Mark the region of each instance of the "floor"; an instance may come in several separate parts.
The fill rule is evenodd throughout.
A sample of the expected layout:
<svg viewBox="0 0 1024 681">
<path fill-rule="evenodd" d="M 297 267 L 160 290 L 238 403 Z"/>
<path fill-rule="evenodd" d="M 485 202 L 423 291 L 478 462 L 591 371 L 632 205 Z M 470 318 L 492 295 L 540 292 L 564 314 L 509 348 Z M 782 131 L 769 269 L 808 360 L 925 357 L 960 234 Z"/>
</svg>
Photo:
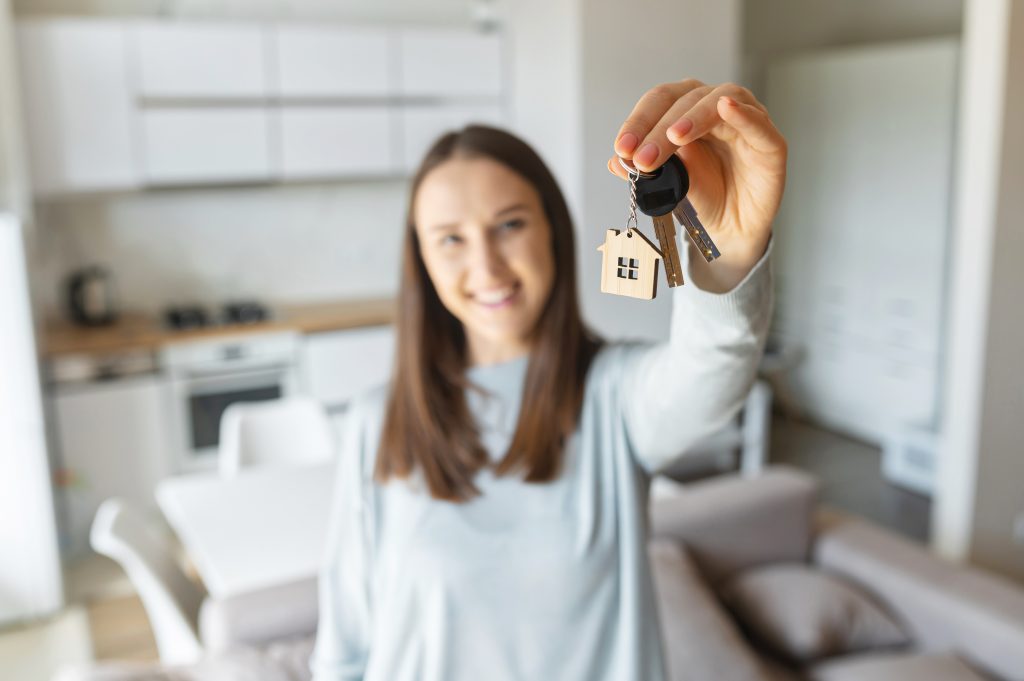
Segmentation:
<svg viewBox="0 0 1024 681">
<path fill-rule="evenodd" d="M 40 623 L 0 631 L 0 677 L 19 681 L 51 681 L 54 673 L 64 665 L 81 665 L 93 660 L 157 660 L 157 651 L 144 610 L 126 577 L 116 564 L 97 555 L 73 564 L 65 571 L 70 606 L 54 617 Z M 811 471 L 821 480 L 822 502 L 869 518 L 914 539 L 927 541 L 931 503 L 926 498 L 904 491 L 885 482 L 880 473 L 880 451 L 872 446 L 791 418 L 777 415 L 772 424 L 771 462 L 790 464 Z"/>
</svg>

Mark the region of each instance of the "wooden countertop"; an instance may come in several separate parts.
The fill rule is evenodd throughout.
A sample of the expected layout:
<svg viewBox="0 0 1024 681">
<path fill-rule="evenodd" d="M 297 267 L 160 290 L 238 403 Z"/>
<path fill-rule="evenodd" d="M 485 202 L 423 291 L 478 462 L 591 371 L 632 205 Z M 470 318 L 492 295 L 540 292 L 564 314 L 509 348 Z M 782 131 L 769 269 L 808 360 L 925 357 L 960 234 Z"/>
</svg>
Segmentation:
<svg viewBox="0 0 1024 681">
<path fill-rule="evenodd" d="M 139 313 L 125 313 L 116 324 L 104 327 L 79 327 L 65 320 L 48 321 L 43 327 L 42 352 L 45 357 L 73 354 L 103 354 L 138 351 L 153 351 L 168 343 L 207 338 L 213 338 L 259 332 L 291 330 L 303 333 L 313 333 L 393 323 L 395 304 L 394 299 L 362 299 L 295 305 L 284 305 L 271 307 L 272 319 L 246 324 L 221 325 L 199 329 L 175 330 L 166 328 L 158 317 Z"/>
</svg>

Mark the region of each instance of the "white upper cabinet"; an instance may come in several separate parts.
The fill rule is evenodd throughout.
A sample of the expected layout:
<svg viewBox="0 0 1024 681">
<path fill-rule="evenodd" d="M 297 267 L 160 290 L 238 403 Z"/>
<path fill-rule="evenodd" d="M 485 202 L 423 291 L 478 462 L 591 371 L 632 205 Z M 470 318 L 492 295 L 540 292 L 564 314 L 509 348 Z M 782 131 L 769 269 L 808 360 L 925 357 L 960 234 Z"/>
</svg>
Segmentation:
<svg viewBox="0 0 1024 681">
<path fill-rule="evenodd" d="M 398 168 L 398 153 L 394 143 L 395 113 L 387 107 L 373 106 L 356 107 L 310 106 L 306 107 L 288 106 L 280 111 L 280 134 L 281 146 L 280 175 L 286 179 L 296 179 L 337 176 L 368 176 L 394 173 Z"/>
<path fill-rule="evenodd" d="M 139 182 L 134 135 L 134 114 L 123 28 L 119 23 L 72 19 L 19 22 L 17 33 L 25 123 L 28 133 L 28 151 L 33 190 L 38 195 L 131 188 Z"/>
<path fill-rule="evenodd" d="M 30 19 L 18 23 L 22 87 L 34 194 L 41 196 L 170 185 L 271 181 L 281 179 L 382 177 L 411 170 L 438 134 L 472 121 L 503 124 L 503 62 L 500 35 L 453 28 L 397 29 L 378 27 L 265 22 L 72 19 Z"/>
<path fill-rule="evenodd" d="M 384 29 L 279 25 L 272 33 L 273 92 L 284 98 L 351 97 L 382 97 L 396 92 L 394 35 Z"/>
<path fill-rule="evenodd" d="M 145 181 L 151 185 L 171 185 L 270 180 L 273 174 L 270 143 L 271 135 L 270 115 L 265 109 L 241 107 L 170 108 L 143 111 L 141 115 Z"/>
<path fill-rule="evenodd" d="M 269 95 L 267 64 L 267 28 L 257 24 L 141 22 L 131 27 L 132 58 L 136 68 L 139 93 L 142 97 L 178 99 L 213 98 L 260 98 Z"/>
<path fill-rule="evenodd" d="M 400 59 L 399 70 L 401 94 L 408 96 L 435 97 L 499 97 L 502 92 L 502 62 L 500 36 L 494 33 L 481 34 L 452 29 L 410 29 L 400 33 Z"/>
</svg>

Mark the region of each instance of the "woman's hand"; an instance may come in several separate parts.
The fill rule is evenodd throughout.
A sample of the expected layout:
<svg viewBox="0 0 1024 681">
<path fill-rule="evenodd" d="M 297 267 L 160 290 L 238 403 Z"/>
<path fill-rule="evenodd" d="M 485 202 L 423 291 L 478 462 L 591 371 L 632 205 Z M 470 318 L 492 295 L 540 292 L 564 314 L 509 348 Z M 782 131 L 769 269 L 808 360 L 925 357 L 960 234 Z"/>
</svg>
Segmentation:
<svg viewBox="0 0 1024 681">
<path fill-rule="evenodd" d="M 692 79 L 657 86 L 645 93 L 621 127 L 614 146 L 617 156 L 632 161 L 639 170 L 650 171 L 660 167 L 673 152 L 685 162 L 690 178 L 690 188 L 687 195 L 722 255 L 710 265 L 700 256 L 690 258 L 693 278 L 701 289 L 716 292 L 729 291 L 742 280 L 763 254 L 771 234 L 772 224 L 779 207 L 785 182 L 787 149 L 785 140 L 773 124 L 765 108 L 747 89 L 733 83 L 711 86 Z M 608 161 L 609 170 L 625 180 L 628 176 L 615 156 Z"/>
</svg>

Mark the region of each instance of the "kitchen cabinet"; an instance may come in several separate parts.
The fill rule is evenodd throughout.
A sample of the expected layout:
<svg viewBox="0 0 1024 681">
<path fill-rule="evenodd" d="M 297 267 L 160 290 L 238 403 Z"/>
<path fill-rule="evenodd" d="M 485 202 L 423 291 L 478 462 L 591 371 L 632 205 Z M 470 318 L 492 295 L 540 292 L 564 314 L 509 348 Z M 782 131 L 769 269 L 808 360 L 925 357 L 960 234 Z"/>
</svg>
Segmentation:
<svg viewBox="0 0 1024 681">
<path fill-rule="evenodd" d="M 241 107 L 174 108 L 146 110 L 141 115 L 141 132 L 145 183 L 152 185 L 195 184 L 215 182 L 270 180 L 274 172 L 271 149 L 271 116 L 265 109 Z"/>
<path fill-rule="evenodd" d="M 281 152 L 280 157 L 280 176 L 285 179 L 296 179 L 316 177 L 361 177 L 394 173 L 399 169 L 399 150 L 396 143 L 397 116 L 392 108 L 380 106 L 348 107 L 333 106 L 285 106 L 279 114 Z"/>
<path fill-rule="evenodd" d="M 154 486 L 166 473 L 166 463 L 169 459 L 166 448 L 171 440 L 167 419 L 170 403 L 167 381 L 160 373 L 154 373 L 107 380 L 59 383 L 52 387 L 51 397 L 57 459 L 58 498 L 63 518 L 61 533 L 64 554 L 71 557 L 89 550 L 88 535 L 95 512 L 103 500 L 110 497 L 122 497 L 144 509 L 155 508 Z"/>
<path fill-rule="evenodd" d="M 160 99 L 245 99 L 262 98 L 269 94 L 267 66 L 267 29 L 264 25 L 225 22 L 207 23 L 192 22 L 178 23 L 153 21 L 133 23 L 130 30 L 130 56 L 135 67 L 139 97 Z"/>
<path fill-rule="evenodd" d="M 407 106 L 401 112 L 402 141 L 401 154 L 401 163 L 404 170 L 412 173 L 431 144 L 444 132 L 460 128 L 469 123 L 481 123 L 490 125 L 501 126 L 504 120 L 503 111 L 498 104 L 444 104 L 438 105 Z"/>
<path fill-rule="evenodd" d="M 131 94 L 124 28 L 122 23 L 80 19 L 19 21 L 16 31 L 25 120 L 28 134 L 28 153 L 32 185 L 36 194 L 43 195 L 134 188 L 140 183 L 135 134 L 136 129 Z"/>
<path fill-rule="evenodd" d="M 475 33 L 452 29 L 408 29 L 400 34 L 399 92 L 403 95 L 417 97 L 499 97 L 503 90 L 503 70 L 500 35 L 496 33 Z"/>
<path fill-rule="evenodd" d="M 300 366 L 301 383 L 305 392 L 323 403 L 328 411 L 336 414 L 342 410 L 349 400 L 369 389 L 387 382 L 391 374 L 395 341 L 393 326 L 376 326 L 310 334 L 305 336 L 301 353 Z"/>
<path fill-rule="evenodd" d="M 102 190 L 316 178 L 384 177 L 412 170 L 430 143 L 443 131 L 473 121 L 504 124 L 502 35 L 483 33 L 462 29 L 402 29 L 278 22 L 34 19 L 18 22 L 34 192 L 42 195 Z"/>
<path fill-rule="evenodd" d="M 280 24 L 272 33 L 274 80 L 273 93 L 283 98 L 385 97 L 396 92 L 396 62 L 393 32 L 384 29 L 299 25 L 293 26 Z"/>
</svg>

